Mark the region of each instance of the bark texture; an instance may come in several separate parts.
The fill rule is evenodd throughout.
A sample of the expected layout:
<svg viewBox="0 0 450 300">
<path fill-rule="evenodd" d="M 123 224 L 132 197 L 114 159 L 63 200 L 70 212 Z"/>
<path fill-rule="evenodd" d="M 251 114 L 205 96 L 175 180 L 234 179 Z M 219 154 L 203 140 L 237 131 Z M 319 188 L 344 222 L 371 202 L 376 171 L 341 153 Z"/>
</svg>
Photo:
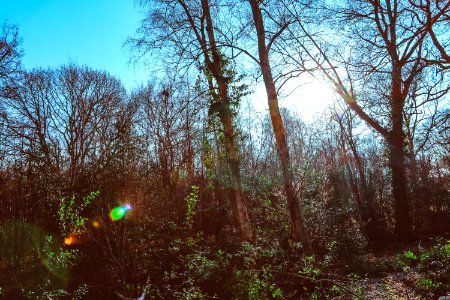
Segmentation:
<svg viewBox="0 0 450 300">
<path fill-rule="evenodd" d="M 257 32 L 259 61 L 262 72 L 268 99 L 268 103 L 271 120 L 276 140 L 277 149 L 281 165 L 285 190 L 287 199 L 288 208 L 292 224 L 292 228 L 295 239 L 303 244 L 305 253 L 310 254 L 314 252 L 304 224 L 304 219 L 300 207 L 299 201 L 293 185 L 294 178 L 291 166 L 289 149 L 287 143 L 284 127 L 279 108 L 277 92 L 269 60 L 269 48 L 266 44 L 264 23 L 260 6 L 259 8 L 260 1 L 254 0 L 249 0 L 252 12 L 254 24 Z"/>
<path fill-rule="evenodd" d="M 253 232 L 249 218 L 248 211 L 242 191 L 241 179 L 238 158 L 238 150 L 236 145 L 232 114 L 230 107 L 230 100 L 228 88 L 230 79 L 225 76 L 223 69 L 223 58 L 217 46 L 214 31 L 210 10 L 209 0 L 202 0 L 202 7 L 206 25 L 206 34 L 210 43 L 206 43 L 205 36 L 201 42 L 207 68 L 217 83 L 218 96 L 215 100 L 218 107 L 217 111 L 223 128 L 227 161 L 230 172 L 232 193 L 234 201 L 234 210 L 239 226 L 242 240 L 250 242 L 253 240 Z M 211 80 L 209 80 L 210 89 L 212 94 L 216 94 Z M 205 46 L 209 44 L 209 49 Z"/>
<path fill-rule="evenodd" d="M 404 139 L 403 120 L 404 102 L 405 102 L 402 90 L 402 83 L 400 71 L 395 72 L 396 69 L 394 64 L 392 93 L 391 96 L 391 113 L 392 129 L 388 138 L 388 142 L 390 147 L 390 151 L 389 162 L 392 174 L 392 184 L 395 207 L 395 234 L 398 239 L 403 240 L 408 240 L 411 236 L 411 221 L 409 200 L 407 194 L 406 175 Z"/>
</svg>

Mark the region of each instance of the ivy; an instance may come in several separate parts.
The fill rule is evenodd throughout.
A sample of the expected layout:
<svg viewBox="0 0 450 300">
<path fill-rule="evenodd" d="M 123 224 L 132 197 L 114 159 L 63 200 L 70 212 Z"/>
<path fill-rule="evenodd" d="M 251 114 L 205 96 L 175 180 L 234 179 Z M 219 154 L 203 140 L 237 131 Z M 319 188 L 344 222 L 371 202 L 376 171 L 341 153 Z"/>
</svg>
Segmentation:
<svg viewBox="0 0 450 300">
<path fill-rule="evenodd" d="M 191 187 L 192 191 L 186 198 L 187 205 L 186 220 L 186 226 L 190 229 L 192 228 L 194 217 L 196 213 L 195 209 L 197 204 L 199 200 L 199 187 L 194 185 Z"/>
</svg>

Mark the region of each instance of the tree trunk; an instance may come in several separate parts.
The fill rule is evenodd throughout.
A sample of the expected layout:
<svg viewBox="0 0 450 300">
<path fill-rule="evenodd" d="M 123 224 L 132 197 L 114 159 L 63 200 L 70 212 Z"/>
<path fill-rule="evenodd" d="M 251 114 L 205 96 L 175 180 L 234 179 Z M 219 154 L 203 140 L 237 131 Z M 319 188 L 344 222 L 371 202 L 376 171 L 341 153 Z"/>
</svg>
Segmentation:
<svg viewBox="0 0 450 300">
<path fill-rule="evenodd" d="M 358 214 L 358 220 L 361 231 L 364 232 L 364 226 L 367 222 L 367 216 L 364 212 L 364 209 L 362 203 L 362 193 L 364 193 L 366 189 L 365 186 L 365 176 L 363 170 L 361 161 L 354 142 L 351 121 L 351 117 L 348 118 L 346 124 L 348 129 L 346 130 L 343 122 L 345 122 L 338 117 L 336 119 L 340 129 L 339 137 L 341 146 L 341 153 L 346 169 L 349 174 L 350 184 L 351 189 L 354 196 L 354 204 L 357 210 Z M 349 160 L 346 149 L 346 145 L 347 143 L 352 153 L 355 160 L 356 168 L 360 176 L 361 186 L 362 188 L 359 186 L 354 172 Z"/>
<path fill-rule="evenodd" d="M 255 26 L 258 38 L 258 48 L 260 68 L 261 68 L 268 98 L 269 111 L 274 132 L 276 139 L 277 150 L 281 165 L 285 190 L 287 199 L 288 208 L 292 224 L 292 228 L 295 239 L 303 244 L 305 253 L 312 254 L 313 252 L 312 246 L 304 225 L 304 221 L 297 196 L 293 184 L 293 174 L 290 161 L 290 156 L 283 123 L 279 109 L 278 101 L 278 97 L 269 61 L 269 50 L 265 43 L 265 30 L 261 10 L 259 6 L 259 1 L 255 0 L 249 0 L 251 7 Z"/>
<path fill-rule="evenodd" d="M 411 227 L 410 206 L 408 202 L 406 182 L 405 152 L 403 142 L 404 137 L 403 126 L 403 106 L 401 101 L 397 97 L 393 97 L 392 110 L 392 131 L 389 139 L 390 150 L 389 163 L 392 173 L 392 184 L 395 207 L 395 234 L 398 240 L 408 240 L 411 236 Z"/>
<path fill-rule="evenodd" d="M 253 233 L 246 204 L 242 192 L 242 188 L 239 164 L 239 155 L 235 140 L 235 136 L 233 122 L 230 109 L 230 104 L 228 92 L 228 86 L 226 82 L 223 78 L 218 76 L 216 80 L 218 84 L 219 96 L 216 100 L 219 103 L 214 103 L 216 107 L 223 129 L 225 145 L 225 150 L 227 162 L 230 172 L 231 186 L 234 203 L 235 218 L 237 219 L 239 226 L 242 240 L 249 242 L 253 241 Z M 212 95 L 215 94 L 211 79 L 207 79 Z"/>
<path fill-rule="evenodd" d="M 216 44 L 213 24 L 211 19 L 209 1 L 207 0 L 202 0 L 202 6 L 206 24 L 206 31 L 209 42 L 209 49 L 203 49 L 206 62 L 206 66 L 216 81 L 218 88 L 218 95 L 215 105 L 219 105 L 217 111 L 224 130 L 225 148 L 230 173 L 235 212 L 238 222 L 241 234 L 241 240 L 251 242 L 253 239 L 253 233 L 249 217 L 248 212 L 242 192 L 241 185 L 241 179 L 238 158 L 238 151 L 235 140 L 233 123 L 230 106 L 230 101 L 228 89 L 229 79 L 224 76 L 223 67 L 223 58 Z M 216 94 L 210 78 L 208 81 L 212 95 Z M 209 52 L 213 58 L 210 60 Z"/>
<path fill-rule="evenodd" d="M 234 128 L 233 128 L 231 116 L 225 113 L 221 116 L 221 120 L 224 130 L 225 145 L 228 165 L 230 170 L 231 183 L 231 187 L 234 200 L 234 206 L 236 215 L 241 233 L 241 237 L 243 241 L 253 241 L 253 234 L 248 214 L 248 212 L 243 195 L 241 185 L 241 179 L 238 158 L 238 153 L 234 137 Z"/>
</svg>

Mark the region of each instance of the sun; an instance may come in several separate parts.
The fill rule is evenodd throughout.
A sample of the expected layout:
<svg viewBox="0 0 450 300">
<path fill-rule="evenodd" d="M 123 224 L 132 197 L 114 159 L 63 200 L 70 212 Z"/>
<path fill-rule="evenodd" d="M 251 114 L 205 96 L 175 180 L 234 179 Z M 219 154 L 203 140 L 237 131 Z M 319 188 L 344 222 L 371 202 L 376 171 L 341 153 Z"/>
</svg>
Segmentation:
<svg viewBox="0 0 450 300">
<path fill-rule="evenodd" d="M 306 74 L 301 78 L 292 79 L 285 84 L 279 94 L 279 103 L 280 107 L 284 107 L 295 113 L 299 114 L 304 122 L 311 123 L 320 118 L 326 110 L 334 104 L 338 96 L 332 87 L 332 85 L 323 80 L 318 79 L 310 75 Z M 259 83 L 255 88 L 251 98 L 251 104 L 258 113 L 267 111 L 267 94 L 263 83 Z"/>
<path fill-rule="evenodd" d="M 308 122 L 312 121 L 321 115 L 328 107 L 332 106 L 337 96 L 335 92 L 330 85 L 323 81 L 308 75 L 307 77 L 295 82 L 293 80 L 288 85 L 286 89 L 287 91 L 292 90 L 281 103 L 283 106 L 300 114 L 303 120 Z"/>
</svg>

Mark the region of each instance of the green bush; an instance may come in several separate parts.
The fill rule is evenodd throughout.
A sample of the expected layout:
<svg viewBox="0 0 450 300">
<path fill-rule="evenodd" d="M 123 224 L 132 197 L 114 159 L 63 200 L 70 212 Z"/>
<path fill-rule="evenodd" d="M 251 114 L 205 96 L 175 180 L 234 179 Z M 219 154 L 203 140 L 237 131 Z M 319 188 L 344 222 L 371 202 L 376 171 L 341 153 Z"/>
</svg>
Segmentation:
<svg viewBox="0 0 450 300">
<path fill-rule="evenodd" d="M 436 293 L 442 293 L 450 291 L 450 241 L 443 241 L 441 238 L 437 243 L 429 249 L 420 248 L 419 262 L 418 267 L 421 276 L 419 280 L 419 286 L 427 290 L 430 290 Z"/>
<path fill-rule="evenodd" d="M 439 295 L 450 290 L 450 241 L 445 241 L 441 239 L 438 239 L 436 244 L 427 249 L 423 247 L 419 247 L 417 256 L 413 251 L 406 251 L 397 258 L 404 267 L 411 268 L 418 271 L 419 275 L 418 286 L 428 297 L 430 292 L 435 295 Z"/>
<path fill-rule="evenodd" d="M 412 251 L 405 251 L 403 254 L 399 255 L 399 259 L 400 263 L 406 266 L 410 267 L 416 265 L 418 262 L 418 258 L 414 252 Z"/>
</svg>

